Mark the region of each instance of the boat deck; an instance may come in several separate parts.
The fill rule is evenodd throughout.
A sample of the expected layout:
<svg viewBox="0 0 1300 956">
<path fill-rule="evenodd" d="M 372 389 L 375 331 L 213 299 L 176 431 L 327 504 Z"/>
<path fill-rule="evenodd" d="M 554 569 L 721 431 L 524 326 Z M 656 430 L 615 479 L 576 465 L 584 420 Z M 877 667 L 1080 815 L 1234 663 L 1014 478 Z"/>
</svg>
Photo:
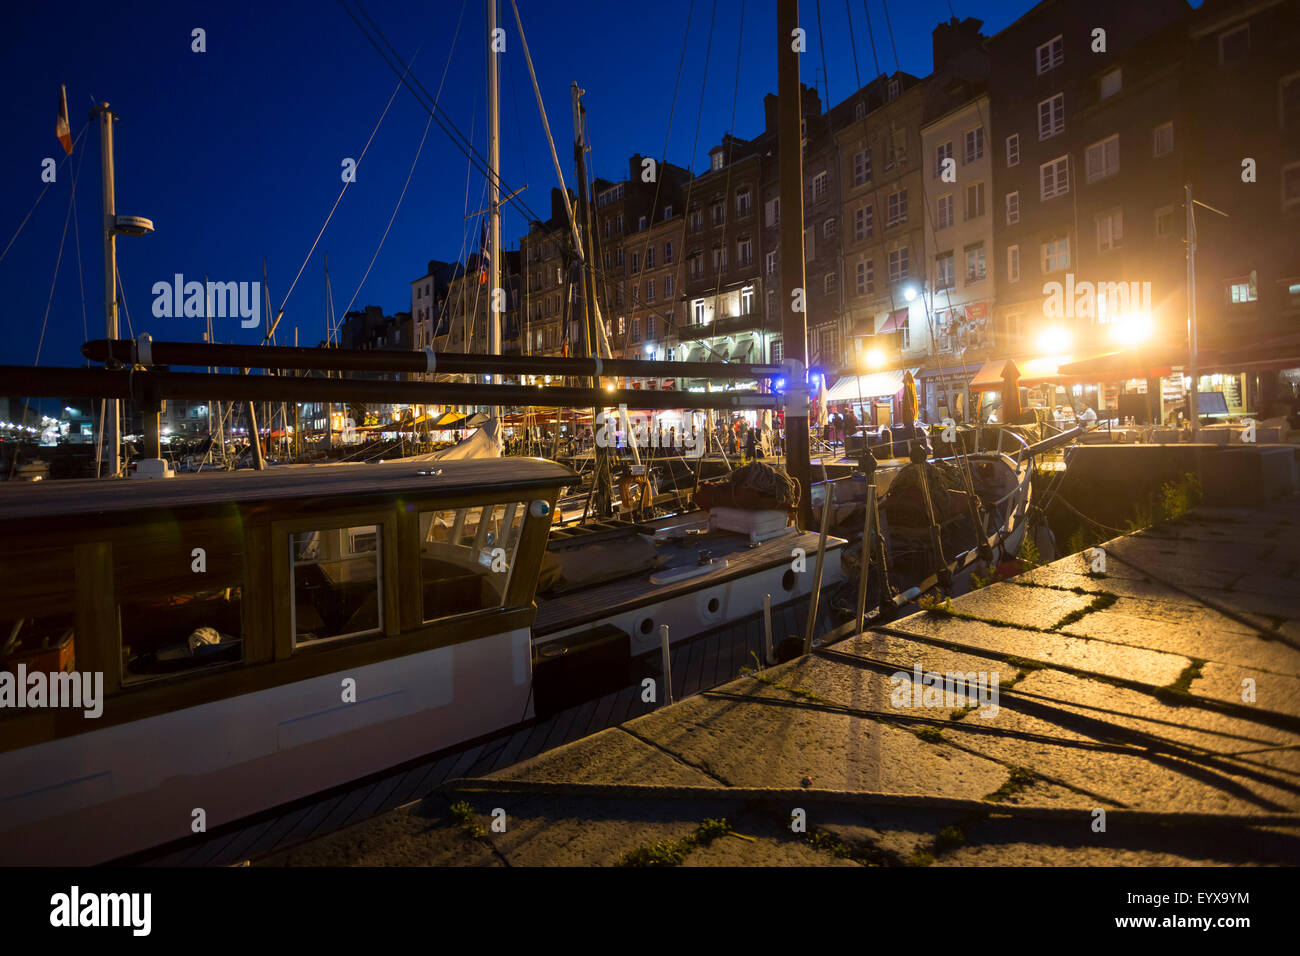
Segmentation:
<svg viewBox="0 0 1300 956">
<path fill-rule="evenodd" d="M 539 596 L 533 636 L 541 637 L 575 625 L 604 618 L 634 607 L 663 601 L 705 586 L 711 587 L 790 561 L 792 549 L 799 547 L 812 556 L 818 547 L 818 534 L 794 531 L 749 547 L 745 535 L 726 532 L 694 535 L 678 543 L 657 539 L 656 548 L 666 560 L 661 567 L 597 585 L 550 597 Z M 729 566 L 712 574 L 665 584 L 651 584 L 651 575 L 669 568 L 687 567 L 697 564 L 701 550 L 710 551 L 714 559 L 725 558 Z M 672 528 L 684 530 L 705 529 L 707 518 L 689 515 L 684 518 L 664 519 L 651 523 L 662 531 Z M 838 547 L 844 542 L 832 537 L 827 547 Z"/>
</svg>

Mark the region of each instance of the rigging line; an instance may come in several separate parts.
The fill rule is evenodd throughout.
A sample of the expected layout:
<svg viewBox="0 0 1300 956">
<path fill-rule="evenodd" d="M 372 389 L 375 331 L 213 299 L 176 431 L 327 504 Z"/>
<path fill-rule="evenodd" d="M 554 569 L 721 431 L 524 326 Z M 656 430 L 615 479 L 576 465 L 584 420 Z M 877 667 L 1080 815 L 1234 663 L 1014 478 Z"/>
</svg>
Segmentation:
<svg viewBox="0 0 1300 956">
<path fill-rule="evenodd" d="M 867 0 L 863 0 L 864 15 L 865 17 L 872 54 L 877 77 L 881 75 L 879 58 L 874 40 L 874 32 L 871 25 L 871 20 Z"/>
<path fill-rule="evenodd" d="M 367 268 L 357 288 L 343 313 L 346 315 L 358 296 L 373 266 L 391 228 L 408 188 L 434 117 L 430 115 L 407 177 L 396 205 Z M 448 55 L 439 84 L 437 96 L 440 96 L 450 68 L 468 0 L 462 0 L 461 10 L 449 49 Z"/>
<path fill-rule="evenodd" d="M 339 205 L 348 187 L 354 181 L 355 177 L 345 182 L 341 190 L 287 292 L 275 317 L 263 338 L 263 342 L 271 340 L 289 299 Z M 358 168 L 401 88 L 399 81 L 359 155 L 354 170 Z"/>
<path fill-rule="evenodd" d="M 371 271 L 394 222 L 410 183 L 428 134 L 432 121 L 431 117 L 426 122 L 426 126 L 395 207 L 381 236 L 379 242 L 355 291 L 344 310 L 345 316 L 355 302 Z"/>
<path fill-rule="evenodd" d="M 80 166 L 85 154 L 84 143 L 80 151 L 80 155 L 72 175 L 73 226 L 74 232 L 74 242 L 77 254 L 78 274 L 80 292 L 83 329 L 83 341 L 88 341 L 88 324 L 87 320 L 83 270 L 79 234 L 79 226 L 75 203 L 75 197 L 77 189 L 77 176 L 80 170 Z"/>
<path fill-rule="evenodd" d="M 54 182 L 54 180 L 46 183 L 26 215 L 20 223 L 15 232 L 0 254 L 0 263 L 4 259 L 8 252 L 44 196 Z M 89 126 L 89 121 L 86 121 L 73 144 L 75 149 Z M 71 154 L 67 154 L 60 161 L 56 170 L 71 158 Z"/>
<path fill-rule="evenodd" d="M 820 0 L 816 0 L 815 4 L 818 35 L 818 39 L 822 62 L 822 71 L 826 92 L 826 110 L 829 111 L 832 102 L 829 89 L 829 77 L 825 53 L 824 36 L 821 17 Z"/>
<path fill-rule="evenodd" d="M 342 6 L 380 55 L 426 110 L 436 114 L 435 121 L 459 149 L 474 162 L 483 174 L 496 181 L 501 191 L 507 193 L 510 202 L 514 204 L 530 219 L 538 218 L 530 208 L 509 187 L 499 174 L 493 175 L 486 160 L 477 151 L 435 99 L 429 104 L 420 96 L 429 97 L 428 91 L 405 63 L 379 27 L 360 3 L 355 4 L 371 26 L 375 33 L 392 54 L 383 51 L 344 2 L 340 0 Z M 406 80 L 408 74 L 420 90 L 419 94 Z M 400 65 L 404 68 L 399 70 L 396 65 Z"/>
<path fill-rule="evenodd" d="M 683 41 L 670 109 L 660 165 L 666 166 L 676 103 L 678 98 L 686 55 L 688 47 L 689 31 L 692 20 L 695 0 L 691 0 L 688 10 L 688 16 L 683 35 Z M 651 219 L 653 219 L 654 211 L 657 207 L 663 184 L 663 174 L 662 169 L 656 177 L 656 187 L 651 206 Z M 670 300 L 670 310 L 668 315 L 664 317 L 664 335 L 666 339 L 670 325 L 674 325 Z M 651 245 L 648 233 L 640 255 L 643 263 Z M 684 212 L 682 223 L 682 239 L 684 244 L 686 217 Z M 661 314 L 656 310 L 652 310 L 647 307 L 647 312 L 653 317 Z M 678 268 L 673 268 L 673 275 L 674 280 L 680 275 Z M 604 283 L 606 291 L 605 296 L 608 302 L 608 278 Z M 674 297 L 676 294 L 676 283 L 674 282 Z M 743 2 L 742 4 L 742 24 L 743 22 Z M 595 258 L 593 254 L 593 269 Z M 624 349 L 627 349 L 625 340 Z M 601 274 L 604 279 L 603 269 Z M 633 314 L 635 318 L 635 309 Z"/>
<path fill-rule="evenodd" d="M 745 4 L 742 0 L 740 19 L 737 30 L 738 40 L 736 72 L 733 90 L 733 102 L 728 134 L 728 149 L 724 182 L 722 236 L 721 254 L 717 269 L 717 277 L 713 299 L 716 319 L 727 253 L 727 224 L 731 220 L 730 207 L 731 194 L 730 190 L 735 142 L 735 121 L 738 99 L 742 46 L 744 15 Z M 737 254 L 737 265 L 739 265 L 739 254 Z"/>
<path fill-rule="evenodd" d="M 699 105 L 697 109 L 697 119 L 689 159 L 691 175 L 687 182 L 687 187 L 684 199 L 684 208 L 681 255 L 686 256 L 687 233 L 688 225 L 691 215 L 691 200 L 696 178 L 693 172 L 696 164 L 698 146 L 707 81 L 709 64 L 717 12 L 717 0 L 713 0 L 704 58 Z M 682 61 L 685 57 L 687 37 L 684 35 Z M 678 93 L 674 90 L 674 105 Z M 679 62 L 679 82 L 681 73 L 681 66 Z M 705 349 L 712 351 L 706 344 Z M 675 320 L 672 325 L 676 327 Z"/>
<path fill-rule="evenodd" d="M 68 208 L 57 254 L 53 277 L 51 283 L 34 362 L 33 365 L 39 365 L 40 356 L 46 331 L 54 293 L 60 268 L 69 224 L 72 218 L 74 191 L 70 196 Z M 25 402 L 24 409 L 24 423 L 27 406 Z"/>
<path fill-rule="evenodd" d="M 549 123 L 548 115 L 546 111 L 518 9 L 515 0 L 511 0 L 512 7 L 533 89 L 538 105 L 550 153 L 559 183 L 561 193 L 579 256 L 586 258 L 595 258 L 587 255 L 582 246 L 580 234 L 555 146 Z M 536 220 L 537 216 L 530 216 L 531 220 Z"/>
<path fill-rule="evenodd" d="M 120 266 L 117 270 L 117 286 L 119 297 L 119 302 L 121 303 L 124 315 L 127 321 L 129 334 L 131 338 L 135 338 L 125 294 L 124 285 L 121 275 Z"/>
</svg>

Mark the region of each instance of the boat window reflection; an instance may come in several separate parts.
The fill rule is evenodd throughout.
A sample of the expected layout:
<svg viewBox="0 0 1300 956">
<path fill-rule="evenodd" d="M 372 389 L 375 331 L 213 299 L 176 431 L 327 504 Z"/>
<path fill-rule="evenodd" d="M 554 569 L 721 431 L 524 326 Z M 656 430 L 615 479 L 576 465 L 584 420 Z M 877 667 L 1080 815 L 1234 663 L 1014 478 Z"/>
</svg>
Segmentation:
<svg viewBox="0 0 1300 956">
<path fill-rule="evenodd" d="M 381 544 L 382 530 L 377 524 L 294 533 L 291 540 L 291 576 L 293 629 L 295 646 L 375 632 L 382 628 Z"/>
<path fill-rule="evenodd" d="M 514 563 L 526 508 L 522 501 L 473 507 L 422 512 L 420 517 L 422 617 L 426 621 L 503 606 Z"/>
<path fill-rule="evenodd" d="M 122 683 L 126 685 L 164 676 L 196 672 L 239 662 L 242 658 L 241 616 L 242 590 L 240 585 L 126 600 L 119 605 L 122 643 Z"/>
</svg>

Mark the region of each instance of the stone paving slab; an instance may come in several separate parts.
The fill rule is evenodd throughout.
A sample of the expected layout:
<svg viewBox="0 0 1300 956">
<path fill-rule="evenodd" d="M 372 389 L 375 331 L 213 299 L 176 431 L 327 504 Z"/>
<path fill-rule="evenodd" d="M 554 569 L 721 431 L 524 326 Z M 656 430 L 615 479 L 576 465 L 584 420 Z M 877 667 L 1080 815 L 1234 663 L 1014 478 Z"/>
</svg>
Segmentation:
<svg viewBox="0 0 1300 956">
<path fill-rule="evenodd" d="M 648 714 L 470 783 L 454 784 L 421 802 L 265 862 L 436 865 L 613 865 L 630 860 L 700 866 L 847 865 L 1195 865 L 1300 864 L 1300 648 L 1285 640 L 1300 629 L 1300 502 L 1291 499 L 1254 511 L 1218 510 L 1107 543 L 1107 574 L 1095 577 L 1077 554 L 921 613 Z M 896 672 L 997 673 L 1001 690 L 996 715 L 901 694 Z M 504 834 L 486 830 L 498 806 L 509 821 Z M 473 807 L 468 823 L 449 809 L 459 799 Z M 725 819 L 731 832 L 718 834 L 706 821 Z M 1254 681 L 1254 702 L 1241 698 L 1246 680 Z M 1107 812 L 1104 833 L 1094 827 L 1098 808 Z"/>
<path fill-rule="evenodd" d="M 1038 662 L 1081 669 L 1105 676 L 1136 680 L 1156 686 L 1164 686 L 1174 681 L 1190 663 L 1186 656 L 1153 651 L 1100 641 L 1080 639 L 1057 633 L 1044 633 L 991 625 L 980 621 L 970 621 L 922 612 L 895 624 L 896 629 L 903 632 L 997 652 Z"/>
</svg>

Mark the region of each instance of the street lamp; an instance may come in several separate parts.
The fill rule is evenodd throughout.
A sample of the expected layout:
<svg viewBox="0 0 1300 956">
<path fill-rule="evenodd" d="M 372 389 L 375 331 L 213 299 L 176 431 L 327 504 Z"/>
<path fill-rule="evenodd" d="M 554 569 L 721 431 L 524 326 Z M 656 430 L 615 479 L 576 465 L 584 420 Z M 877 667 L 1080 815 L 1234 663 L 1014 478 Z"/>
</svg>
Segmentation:
<svg viewBox="0 0 1300 956">
<path fill-rule="evenodd" d="M 1038 337 L 1038 346 L 1040 351 L 1047 355 L 1059 355 L 1067 353 L 1072 343 L 1072 336 L 1069 330 L 1061 327 L 1051 327 L 1042 331 Z"/>
<path fill-rule="evenodd" d="M 865 362 L 868 368 L 873 369 L 880 369 L 885 363 L 886 359 L 884 354 L 879 348 L 874 348 L 865 353 Z"/>
</svg>

